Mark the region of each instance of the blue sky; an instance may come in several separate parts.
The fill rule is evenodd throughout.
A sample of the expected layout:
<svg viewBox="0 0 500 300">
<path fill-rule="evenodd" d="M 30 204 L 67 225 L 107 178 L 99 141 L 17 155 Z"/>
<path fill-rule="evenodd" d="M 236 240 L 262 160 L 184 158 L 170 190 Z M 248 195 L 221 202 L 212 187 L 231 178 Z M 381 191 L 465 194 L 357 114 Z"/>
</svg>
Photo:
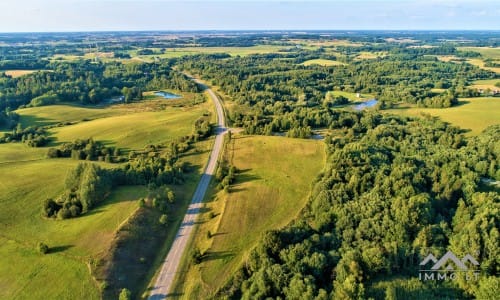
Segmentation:
<svg viewBox="0 0 500 300">
<path fill-rule="evenodd" d="M 51 31 L 95 31 L 118 30 L 249 30 L 253 29 L 266 30 L 296 30 L 300 29 L 309 30 L 319 29 L 332 30 L 360 29 L 439 30 L 500 30 L 500 1 L 484 0 L 353 0 L 349 1 L 321 0 L 306 1 L 302 0 L 282 0 L 252 1 L 234 0 L 204 1 L 184 0 L 4 0 L 0 0 L 0 32 Z"/>
</svg>

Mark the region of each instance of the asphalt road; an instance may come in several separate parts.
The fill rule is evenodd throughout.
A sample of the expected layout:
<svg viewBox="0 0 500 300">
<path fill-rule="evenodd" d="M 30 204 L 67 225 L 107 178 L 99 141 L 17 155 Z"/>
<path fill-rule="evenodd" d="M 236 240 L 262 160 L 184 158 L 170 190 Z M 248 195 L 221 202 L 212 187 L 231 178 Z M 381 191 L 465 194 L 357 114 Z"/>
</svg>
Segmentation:
<svg viewBox="0 0 500 300">
<path fill-rule="evenodd" d="M 168 297 L 170 289 L 177 272 L 182 256 L 186 250 L 188 242 L 195 225 L 196 220 L 206 192 L 217 165 L 217 161 L 223 146 L 224 135 L 227 131 L 225 121 L 224 111 L 220 100 L 213 91 L 207 88 L 208 93 L 215 105 L 217 114 L 217 124 L 215 141 L 206 167 L 204 172 L 197 187 L 182 223 L 177 233 L 168 255 L 164 261 L 154 286 L 151 291 L 149 299 L 154 300 L 164 299 Z M 199 84 L 204 86 L 200 81 L 194 80 Z"/>
</svg>

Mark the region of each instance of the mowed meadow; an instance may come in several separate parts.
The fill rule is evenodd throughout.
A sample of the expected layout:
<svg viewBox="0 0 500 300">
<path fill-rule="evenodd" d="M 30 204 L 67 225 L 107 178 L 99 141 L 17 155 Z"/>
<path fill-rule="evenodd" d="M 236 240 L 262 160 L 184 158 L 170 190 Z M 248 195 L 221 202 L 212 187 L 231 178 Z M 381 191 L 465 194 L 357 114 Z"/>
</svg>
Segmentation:
<svg viewBox="0 0 500 300">
<path fill-rule="evenodd" d="M 143 104 L 119 105 L 97 108 L 86 108 L 77 106 L 63 105 L 29 108 L 18 110 L 23 128 L 32 125 L 55 125 L 47 131 L 52 142 L 48 147 L 31 148 L 22 143 L 0 144 L 0 206 L 3 212 L 0 217 L 0 299 L 100 299 L 101 295 L 98 284 L 91 275 L 91 265 L 109 250 L 117 230 L 138 208 L 137 200 L 148 193 L 144 186 L 128 186 L 114 189 L 105 201 L 81 217 L 61 221 L 43 218 L 41 213 L 42 203 L 46 198 L 57 198 L 64 188 L 66 174 L 80 162 L 69 158 L 46 159 L 47 148 L 80 138 L 90 138 L 126 150 L 142 150 L 147 144 L 167 142 L 191 133 L 194 121 L 211 110 L 209 102 L 196 106 L 168 107 L 161 111 L 149 111 L 147 101 Z M 197 168 L 202 168 L 208 154 L 194 152 L 184 160 Z M 50 247 L 49 254 L 41 255 L 35 247 L 41 241 Z M 103 162 L 92 162 L 106 168 L 114 166 Z M 179 195 L 187 200 L 190 196 L 189 190 Z"/>
<path fill-rule="evenodd" d="M 183 299 L 203 299 L 211 295 L 227 281 L 246 259 L 252 249 L 267 230 L 282 228 L 297 216 L 307 201 L 311 185 L 324 165 L 325 157 L 324 145 L 322 141 L 263 136 L 242 136 L 236 135 L 226 148 L 226 154 L 239 171 L 229 193 L 218 191 L 214 186 L 214 193 L 211 199 L 207 199 L 203 212 L 199 219 L 199 227 L 193 239 L 193 247 L 198 247 L 205 255 L 200 265 L 192 265 L 189 254 L 185 256 L 180 278 L 178 278 L 174 293 Z"/>
<path fill-rule="evenodd" d="M 459 105 L 448 108 L 418 108 L 407 105 L 394 109 L 387 110 L 386 112 L 393 113 L 401 115 L 414 116 L 420 117 L 426 114 L 439 118 L 444 121 L 452 124 L 466 130 L 466 135 L 477 135 L 489 126 L 497 124 L 500 122 L 500 98 L 496 97 L 480 97 L 476 98 L 468 98 L 460 99 Z"/>
</svg>

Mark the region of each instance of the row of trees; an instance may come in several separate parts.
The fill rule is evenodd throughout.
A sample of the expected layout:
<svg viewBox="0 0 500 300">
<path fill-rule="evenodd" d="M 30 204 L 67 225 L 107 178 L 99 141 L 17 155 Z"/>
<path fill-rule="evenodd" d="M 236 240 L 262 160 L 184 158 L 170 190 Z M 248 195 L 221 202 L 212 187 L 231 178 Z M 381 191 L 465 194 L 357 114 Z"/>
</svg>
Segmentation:
<svg viewBox="0 0 500 300">
<path fill-rule="evenodd" d="M 49 148 L 47 154 L 48 158 L 55 158 L 70 157 L 77 160 L 97 160 L 101 161 L 112 162 L 121 161 L 120 154 L 120 149 L 113 147 L 107 147 L 102 143 L 98 141 L 95 141 L 91 138 L 87 139 L 78 139 L 72 142 L 63 144 L 58 148 Z"/>
</svg>

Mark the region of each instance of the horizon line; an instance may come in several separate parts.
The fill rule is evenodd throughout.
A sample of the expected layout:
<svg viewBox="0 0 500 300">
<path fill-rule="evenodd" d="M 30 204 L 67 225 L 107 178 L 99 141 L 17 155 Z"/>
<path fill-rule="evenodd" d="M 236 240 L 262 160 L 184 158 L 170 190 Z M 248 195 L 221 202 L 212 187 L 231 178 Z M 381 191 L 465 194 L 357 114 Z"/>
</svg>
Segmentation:
<svg viewBox="0 0 500 300">
<path fill-rule="evenodd" d="M 128 30 L 124 29 L 104 29 L 102 30 L 73 30 L 53 31 L 49 30 L 45 31 L 0 31 L 0 34 L 20 34 L 24 33 L 28 34 L 39 33 L 113 33 L 140 32 L 144 33 L 151 32 L 166 32 L 175 33 L 192 32 L 190 33 L 199 32 L 291 32 L 295 33 L 310 32 L 389 32 L 500 32 L 500 29 L 132 29 Z"/>
</svg>

